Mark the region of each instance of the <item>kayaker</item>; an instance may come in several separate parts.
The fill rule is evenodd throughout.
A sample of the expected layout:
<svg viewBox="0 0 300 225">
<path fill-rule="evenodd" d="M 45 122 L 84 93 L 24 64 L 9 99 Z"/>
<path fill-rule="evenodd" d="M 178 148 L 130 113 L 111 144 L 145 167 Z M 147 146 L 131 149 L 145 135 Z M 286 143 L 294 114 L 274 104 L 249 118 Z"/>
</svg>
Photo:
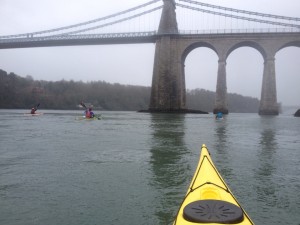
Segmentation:
<svg viewBox="0 0 300 225">
<path fill-rule="evenodd" d="M 39 102 L 36 106 L 31 108 L 31 110 L 30 114 L 36 114 L 36 112 L 40 104 Z"/>
<path fill-rule="evenodd" d="M 33 114 L 35 114 L 36 109 L 34 107 L 32 108 L 30 113 Z"/>
<path fill-rule="evenodd" d="M 91 107 L 87 109 L 86 109 L 85 113 L 85 117 L 88 118 L 93 118 L 94 116 L 94 112 L 93 112 Z"/>
<path fill-rule="evenodd" d="M 221 119 L 223 116 L 222 112 L 218 112 L 216 115 L 216 119 Z"/>
</svg>

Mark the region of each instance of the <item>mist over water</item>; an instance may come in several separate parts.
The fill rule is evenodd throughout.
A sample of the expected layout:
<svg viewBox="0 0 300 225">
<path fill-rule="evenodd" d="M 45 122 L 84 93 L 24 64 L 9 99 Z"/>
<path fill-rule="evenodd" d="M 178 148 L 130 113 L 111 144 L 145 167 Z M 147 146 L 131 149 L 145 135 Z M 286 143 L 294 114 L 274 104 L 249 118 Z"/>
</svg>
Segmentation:
<svg viewBox="0 0 300 225">
<path fill-rule="evenodd" d="M 76 116 L 82 116 L 82 111 L 42 111 L 44 115 L 36 117 L 25 116 L 26 110 L 0 110 L 0 224 L 13 225 L 67 224 L 78 225 L 86 224 L 135 225 L 171 224 L 184 197 L 198 162 L 201 145 L 206 144 L 217 167 L 230 188 L 255 224 L 273 225 L 278 224 L 299 225 L 300 198 L 298 194 L 300 187 L 300 120 L 289 114 L 282 114 L 276 117 L 265 117 L 254 114 L 230 114 L 221 121 L 216 121 L 213 115 L 193 115 L 148 114 L 132 112 L 101 112 L 103 119 L 92 121 L 76 120 Z"/>
</svg>

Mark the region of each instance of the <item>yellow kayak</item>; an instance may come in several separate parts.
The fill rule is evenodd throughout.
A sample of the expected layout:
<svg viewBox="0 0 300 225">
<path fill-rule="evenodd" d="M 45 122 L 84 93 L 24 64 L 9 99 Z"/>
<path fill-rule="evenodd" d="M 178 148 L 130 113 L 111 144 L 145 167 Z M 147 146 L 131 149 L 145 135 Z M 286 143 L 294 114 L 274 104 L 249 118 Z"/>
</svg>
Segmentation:
<svg viewBox="0 0 300 225">
<path fill-rule="evenodd" d="M 180 207 L 173 225 L 184 225 L 207 224 L 213 225 L 222 224 L 241 224 L 249 225 L 254 224 L 234 196 L 229 189 L 213 163 L 206 146 L 203 144 L 199 162 L 191 183 L 186 195 Z"/>
<path fill-rule="evenodd" d="M 89 121 L 96 120 L 101 120 L 101 116 L 99 115 L 95 115 L 94 117 L 90 118 L 88 118 L 84 116 L 80 116 L 76 117 L 76 120 L 85 120 Z"/>
</svg>

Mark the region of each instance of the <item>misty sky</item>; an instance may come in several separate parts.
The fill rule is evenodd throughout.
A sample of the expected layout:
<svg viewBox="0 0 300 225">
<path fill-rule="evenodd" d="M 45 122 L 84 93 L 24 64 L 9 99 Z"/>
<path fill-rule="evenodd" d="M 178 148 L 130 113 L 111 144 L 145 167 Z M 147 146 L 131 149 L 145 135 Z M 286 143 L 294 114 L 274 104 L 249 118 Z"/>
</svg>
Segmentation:
<svg viewBox="0 0 300 225">
<path fill-rule="evenodd" d="M 55 47 L 0 50 L 0 68 L 8 72 L 13 72 L 24 77 L 30 74 L 34 79 L 53 81 L 62 80 L 103 81 L 114 83 L 151 86 L 155 44 L 134 44 L 129 45 L 118 45 Z M 82 22 L 105 16 L 148 2 L 149 0 L 54 0 L 0 0 L 0 36 L 5 35 L 32 32 L 50 29 Z M 229 92 L 260 98 L 263 69 L 263 58 L 256 49 L 244 47 L 234 51 L 227 60 L 227 87 Z M 276 59 L 277 93 L 278 102 L 288 105 L 300 105 L 300 48 L 290 47 L 277 52 Z M 216 87 L 217 65 L 218 58 L 212 50 L 205 48 L 198 48 L 191 52 L 186 60 L 186 83 L 187 89 L 201 88 L 214 91 Z M 300 0 L 202 0 L 202 2 L 240 9 L 265 13 L 296 17 L 300 17 Z"/>
</svg>

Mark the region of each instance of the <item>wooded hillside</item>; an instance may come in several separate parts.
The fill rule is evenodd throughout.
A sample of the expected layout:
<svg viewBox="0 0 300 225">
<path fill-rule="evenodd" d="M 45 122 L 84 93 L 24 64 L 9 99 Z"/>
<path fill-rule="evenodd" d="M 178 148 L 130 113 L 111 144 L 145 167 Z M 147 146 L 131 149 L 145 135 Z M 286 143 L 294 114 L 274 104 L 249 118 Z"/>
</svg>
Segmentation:
<svg viewBox="0 0 300 225">
<path fill-rule="evenodd" d="M 8 73 L 0 69 L 0 109 L 20 108 L 25 109 L 30 108 L 40 102 L 40 109 L 77 109 L 78 105 L 81 101 L 87 102 L 93 105 L 95 109 L 106 110 L 113 110 L 136 111 L 142 109 L 147 109 L 149 105 L 151 88 L 149 87 L 128 85 L 112 84 L 103 81 L 87 82 L 89 83 L 81 82 L 67 81 L 63 80 L 54 82 L 50 81 L 41 81 L 35 80 L 30 76 L 24 78 L 12 73 Z M 191 109 L 196 109 L 209 112 L 212 112 L 214 106 L 215 94 L 214 92 L 201 89 L 187 91 L 187 107 Z M 242 112 L 257 113 L 259 106 L 259 100 L 255 98 L 246 97 L 236 94 L 228 94 L 229 112 Z"/>
</svg>

